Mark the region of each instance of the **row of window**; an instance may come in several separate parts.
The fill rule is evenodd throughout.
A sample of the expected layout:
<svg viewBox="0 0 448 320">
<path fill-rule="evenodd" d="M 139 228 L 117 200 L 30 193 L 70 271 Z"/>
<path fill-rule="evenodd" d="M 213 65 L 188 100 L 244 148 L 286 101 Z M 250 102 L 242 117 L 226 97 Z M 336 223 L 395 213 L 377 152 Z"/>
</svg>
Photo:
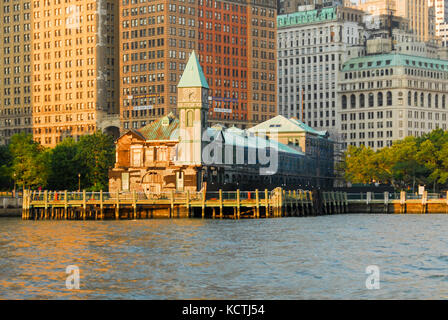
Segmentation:
<svg viewBox="0 0 448 320">
<path fill-rule="evenodd" d="M 364 108 L 366 105 L 366 94 L 361 93 L 357 99 L 355 94 L 351 94 L 348 100 L 347 95 L 342 95 L 341 100 L 341 105 L 342 109 L 347 109 L 348 103 L 350 104 L 350 108 Z M 393 97 L 392 92 L 388 91 L 385 98 L 383 92 L 377 93 L 376 105 L 380 107 L 385 105 L 392 106 L 393 102 Z M 367 99 L 368 107 L 374 107 L 375 102 L 374 93 L 367 94 Z"/>
</svg>

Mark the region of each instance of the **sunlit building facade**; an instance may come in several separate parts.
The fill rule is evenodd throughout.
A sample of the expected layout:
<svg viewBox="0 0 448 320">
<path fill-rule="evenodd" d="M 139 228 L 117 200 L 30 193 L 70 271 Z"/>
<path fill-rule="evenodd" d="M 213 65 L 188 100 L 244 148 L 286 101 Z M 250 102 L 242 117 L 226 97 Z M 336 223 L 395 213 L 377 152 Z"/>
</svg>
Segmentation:
<svg viewBox="0 0 448 320">
<path fill-rule="evenodd" d="M 20 132 L 31 133 L 32 129 L 31 73 L 31 52 L 32 2 L 29 0 L 5 0 L 0 2 L 0 20 L 2 23 L 0 30 L 0 39 L 1 43 L 0 54 L 0 68 L 2 75 L 0 82 L 0 144 L 8 144 L 12 135 Z"/>
<path fill-rule="evenodd" d="M 177 114 L 177 84 L 192 50 L 196 50 L 199 59 L 210 87 L 209 97 L 211 106 L 208 117 L 209 124 L 235 125 L 242 128 L 264 121 L 277 114 L 276 87 L 276 1 L 241 1 L 185 0 L 181 2 L 124 0 L 120 2 L 120 78 L 120 104 L 121 130 L 138 129 L 168 113 Z"/>
<path fill-rule="evenodd" d="M 103 128 L 101 123 L 118 112 L 118 81 L 118 52 L 117 48 L 118 34 L 118 6 L 116 1 L 108 0 L 47 0 L 43 1 L 33 1 L 31 5 L 32 25 L 31 45 L 32 57 L 32 88 L 33 134 L 35 140 L 45 146 L 53 147 L 65 137 L 70 136 L 76 139 L 85 134 L 92 133 Z"/>
</svg>

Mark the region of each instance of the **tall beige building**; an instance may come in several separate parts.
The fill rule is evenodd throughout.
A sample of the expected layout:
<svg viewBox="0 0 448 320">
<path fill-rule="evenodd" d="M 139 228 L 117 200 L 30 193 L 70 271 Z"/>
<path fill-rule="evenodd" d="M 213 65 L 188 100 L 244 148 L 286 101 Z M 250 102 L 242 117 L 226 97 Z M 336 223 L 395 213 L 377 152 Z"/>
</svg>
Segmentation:
<svg viewBox="0 0 448 320">
<path fill-rule="evenodd" d="M 51 0 L 39 1 L 32 1 L 32 64 L 33 128 L 34 140 L 46 146 L 54 146 L 65 137 L 71 136 L 77 139 L 83 134 L 92 133 L 103 126 L 112 125 L 112 119 L 117 112 L 118 90 L 118 53 L 117 49 L 118 33 L 117 23 L 118 19 L 118 5 L 116 1 L 110 0 Z"/>
<path fill-rule="evenodd" d="M 32 118 L 31 97 L 31 14 L 32 12 L 30 0 L 5 0 L 0 2 L 0 20 L 3 24 L 0 28 L 0 39 L 1 43 L 0 54 L 0 69 L 2 73 L 0 80 L 0 144 L 5 144 L 9 142 L 12 135 L 21 132 L 26 132 L 31 133 Z"/>
<path fill-rule="evenodd" d="M 399 16 L 408 19 L 410 30 L 418 36 L 420 41 L 427 41 L 432 40 L 434 36 L 434 32 L 430 25 L 429 2 L 428 0 L 347 0 L 345 4 L 362 10 L 368 12 L 374 16 L 386 14 Z"/>
<path fill-rule="evenodd" d="M 433 7 L 434 11 L 434 18 L 435 24 L 434 22 L 435 33 L 438 38 L 441 42 L 441 46 L 448 47 L 448 0 L 429 0 L 429 5 Z"/>
</svg>

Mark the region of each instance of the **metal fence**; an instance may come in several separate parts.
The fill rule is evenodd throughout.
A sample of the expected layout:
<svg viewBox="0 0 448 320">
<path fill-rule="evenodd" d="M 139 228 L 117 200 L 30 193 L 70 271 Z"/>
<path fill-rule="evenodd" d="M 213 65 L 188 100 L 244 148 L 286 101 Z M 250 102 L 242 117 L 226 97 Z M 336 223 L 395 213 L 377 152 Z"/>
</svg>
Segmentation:
<svg viewBox="0 0 448 320">
<path fill-rule="evenodd" d="M 347 200 L 368 200 L 368 192 L 363 193 L 347 193 Z M 446 193 L 427 193 L 427 199 L 446 199 Z M 384 192 L 372 192 L 370 200 L 384 200 L 386 196 Z M 406 199 L 413 200 L 417 200 L 422 199 L 423 195 L 419 194 L 411 193 L 406 193 Z M 400 200 L 400 193 L 394 193 L 388 192 L 388 200 Z"/>
</svg>

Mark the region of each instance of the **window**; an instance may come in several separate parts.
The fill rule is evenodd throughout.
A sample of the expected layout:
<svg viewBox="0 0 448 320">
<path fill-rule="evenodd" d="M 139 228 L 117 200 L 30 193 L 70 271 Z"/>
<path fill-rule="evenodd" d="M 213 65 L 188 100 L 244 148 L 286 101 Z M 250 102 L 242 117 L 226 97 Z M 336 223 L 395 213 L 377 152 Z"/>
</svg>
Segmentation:
<svg viewBox="0 0 448 320">
<path fill-rule="evenodd" d="M 343 95 L 342 98 L 342 109 L 346 109 L 347 107 L 347 99 L 346 95 Z"/>
<path fill-rule="evenodd" d="M 387 94 L 387 106 L 391 106 L 392 104 L 392 92 L 388 91 Z"/>
<path fill-rule="evenodd" d="M 373 107 L 374 105 L 374 95 L 373 93 L 369 93 L 368 101 L 369 107 Z"/>
<path fill-rule="evenodd" d="M 360 94 L 360 100 L 359 98 L 360 102 L 359 100 L 360 109 L 361 108 L 365 107 L 365 98 L 364 94 Z"/>
<path fill-rule="evenodd" d="M 190 110 L 188 111 L 187 112 L 186 123 L 186 127 L 193 127 L 193 112 L 194 111 Z"/>
<path fill-rule="evenodd" d="M 356 97 L 353 93 L 350 97 L 350 102 L 351 108 L 356 108 Z"/>
<path fill-rule="evenodd" d="M 377 97 L 378 101 L 377 102 L 378 106 L 381 106 L 379 107 L 383 106 L 383 93 L 381 92 L 379 92 Z"/>
</svg>

